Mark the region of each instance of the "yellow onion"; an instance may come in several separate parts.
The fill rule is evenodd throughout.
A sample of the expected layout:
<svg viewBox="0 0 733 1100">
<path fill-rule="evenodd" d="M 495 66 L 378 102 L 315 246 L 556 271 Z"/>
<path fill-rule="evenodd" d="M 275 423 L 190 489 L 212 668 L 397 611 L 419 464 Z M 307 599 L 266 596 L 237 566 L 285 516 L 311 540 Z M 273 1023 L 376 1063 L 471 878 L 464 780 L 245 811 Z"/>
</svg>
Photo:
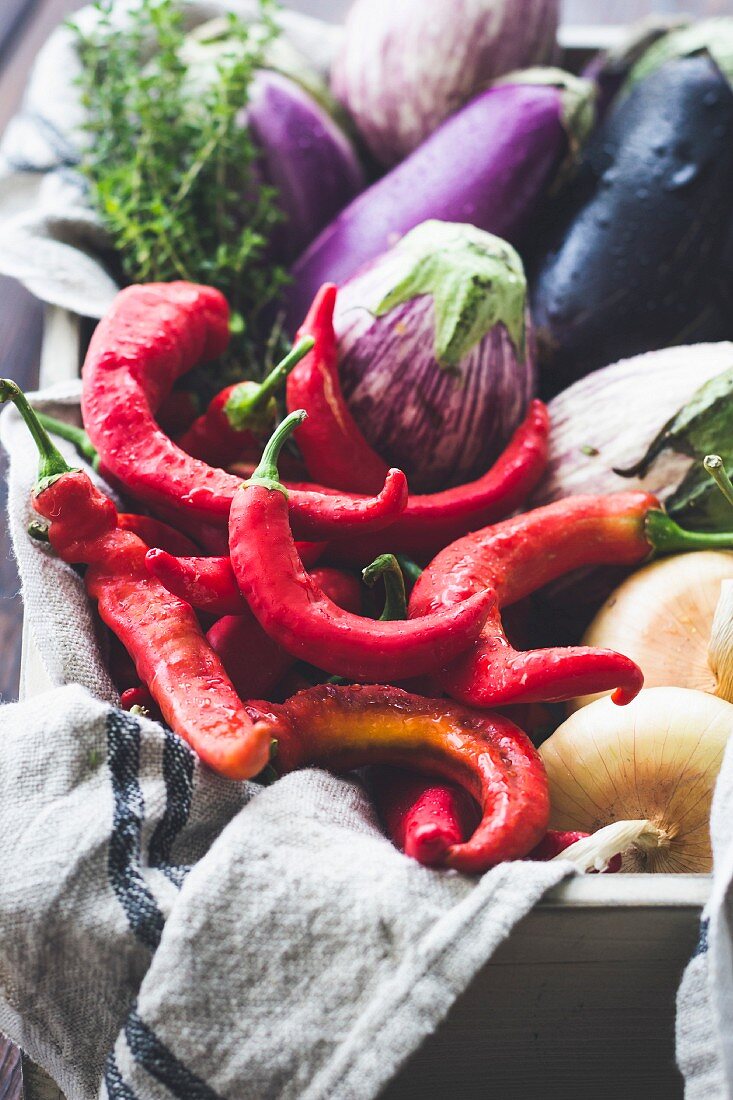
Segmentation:
<svg viewBox="0 0 733 1100">
<path fill-rule="evenodd" d="M 623 871 L 668 872 L 708 872 L 712 866 L 709 827 L 710 806 L 727 739 L 733 730 L 733 705 L 713 695 L 685 688 L 645 688 L 632 703 L 621 708 L 604 697 L 575 712 L 539 749 L 548 775 L 551 803 L 550 829 L 595 832 L 613 823 L 629 822 L 632 840 L 623 857 Z M 619 841 L 614 837 L 606 859 L 619 850 Z"/>
<path fill-rule="evenodd" d="M 582 644 L 618 651 L 635 661 L 644 673 L 645 687 L 676 686 L 709 692 L 733 702 L 733 552 L 701 551 L 663 559 L 642 568 L 622 583 L 607 600 L 586 631 Z M 588 695 L 574 700 L 568 707 L 572 710 L 585 705 L 598 696 Z"/>
</svg>

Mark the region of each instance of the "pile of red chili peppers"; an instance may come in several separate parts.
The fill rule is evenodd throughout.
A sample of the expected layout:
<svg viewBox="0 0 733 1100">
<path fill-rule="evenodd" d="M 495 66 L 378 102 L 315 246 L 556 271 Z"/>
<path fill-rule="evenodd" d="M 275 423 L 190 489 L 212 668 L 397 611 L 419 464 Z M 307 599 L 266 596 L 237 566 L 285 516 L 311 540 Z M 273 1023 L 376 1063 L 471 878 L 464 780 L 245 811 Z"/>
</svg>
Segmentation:
<svg viewBox="0 0 733 1100">
<path fill-rule="evenodd" d="M 131 287 L 121 292 L 93 336 L 83 369 L 83 453 L 135 510 L 122 514 L 86 473 L 69 466 L 15 384 L 0 380 L 0 401 L 14 401 L 38 444 L 40 467 L 32 505 L 48 525 L 42 536 L 62 561 L 83 567 L 87 592 L 117 640 L 113 670 L 125 705 L 141 706 L 184 738 L 207 765 L 233 780 L 316 765 L 340 772 L 371 764 L 371 785 L 383 822 L 396 844 L 423 863 L 478 873 L 506 859 L 550 858 L 577 837 L 548 833 L 549 795 L 541 760 L 529 737 L 507 715 L 521 713 L 516 704 L 543 703 L 611 689 L 618 704 L 630 701 L 643 685 L 639 667 L 619 653 L 579 647 L 517 650 L 507 638 L 501 612 L 568 571 L 600 563 L 634 566 L 654 553 L 714 544 L 715 536 L 689 536 L 668 519 L 655 497 L 639 492 L 572 498 L 510 518 L 534 489 L 546 464 L 549 426 L 545 405 L 535 401 L 496 465 L 471 484 L 429 495 L 411 496 L 402 471 L 389 469 L 362 436 L 341 394 L 333 319 L 336 287 L 323 287 L 299 333 L 294 349 L 264 382 L 230 385 L 196 418 L 181 419 L 177 381 L 198 363 L 220 356 L 228 342 L 229 318 L 226 300 L 212 288 L 176 283 Z M 273 394 L 285 382 L 288 413 L 279 425 Z M 293 438 L 301 458 L 282 449 Z"/>
</svg>

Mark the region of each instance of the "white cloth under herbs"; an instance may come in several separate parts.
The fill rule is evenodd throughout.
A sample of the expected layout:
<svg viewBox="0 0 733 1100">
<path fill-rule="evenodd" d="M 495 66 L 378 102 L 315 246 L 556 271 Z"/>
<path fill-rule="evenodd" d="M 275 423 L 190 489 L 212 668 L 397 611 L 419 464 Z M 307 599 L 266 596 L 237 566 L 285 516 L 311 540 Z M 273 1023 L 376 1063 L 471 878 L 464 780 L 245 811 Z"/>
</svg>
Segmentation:
<svg viewBox="0 0 733 1100">
<path fill-rule="evenodd" d="M 86 182 L 76 169 L 82 140 L 79 127 L 83 117 L 76 80 L 80 65 L 71 30 L 61 27 L 53 33 L 37 57 L 20 113 L 11 121 L 0 143 L 0 273 L 20 279 L 38 298 L 85 316 L 102 317 L 118 288 L 108 266 L 110 243 L 89 203 Z M 341 29 L 286 9 L 278 16 L 286 38 L 314 73 L 326 77 Z M 258 12 L 257 0 L 179 0 L 189 30 L 229 10 L 248 18 Z M 117 0 L 114 13 L 123 26 L 126 11 L 137 0 Z M 84 9 L 73 16 L 85 28 L 96 18 L 92 10 Z"/>
<path fill-rule="evenodd" d="M 53 690 L 0 712 L 0 1027 L 54 1077 L 70 1100 L 191 1100 L 326 1099 L 373 1098 L 439 1022 L 492 952 L 544 892 L 572 871 L 568 863 L 511 863 L 478 878 L 427 870 L 398 852 L 381 834 L 368 798 L 359 784 L 312 769 L 286 777 L 267 789 L 219 779 L 198 764 L 185 743 L 157 723 L 119 711 L 80 577 L 27 535 L 28 497 L 37 460 L 29 435 L 12 408 L 0 417 L 0 436 L 10 455 L 9 519 L 32 639 Z M 78 421 L 78 383 L 47 392 L 39 408 Z M 63 451 L 79 465 L 68 444 Z"/>
</svg>

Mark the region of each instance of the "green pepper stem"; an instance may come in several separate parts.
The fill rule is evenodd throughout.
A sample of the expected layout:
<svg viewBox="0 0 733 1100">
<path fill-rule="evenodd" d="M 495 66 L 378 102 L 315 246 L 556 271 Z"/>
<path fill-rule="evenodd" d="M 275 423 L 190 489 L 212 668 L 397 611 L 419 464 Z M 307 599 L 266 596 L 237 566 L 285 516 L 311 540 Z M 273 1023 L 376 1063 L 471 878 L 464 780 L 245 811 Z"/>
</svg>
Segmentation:
<svg viewBox="0 0 733 1100">
<path fill-rule="evenodd" d="M 242 430 L 247 427 L 247 421 L 267 402 L 293 369 L 315 345 L 314 339 L 309 336 L 300 340 L 291 350 L 273 369 L 264 380 L 253 388 L 251 384 L 244 383 L 233 390 L 224 408 L 225 414 L 235 429 Z"/>
<path fill-rule="evenodd" d="M 413 586 L 418 581 L 424 570 L 414 561 L 408 557 L 402 554 L 397 554 L 395 556 L 405 579 Z"/>
<path fill-rule="evenodd" d="M 696 532 L 683 529 L 665 513 L 659 510 L 652 510 L 647 514 L 645 524 L 645 533 L 648 541 L 657 552 L 662 554 L 711 549 L 733 549 L 733 532 Z"/>
<path fill-rule="evenodd" d="M 0 379 L 0 404 L 11 400 L 18 410 L 35 442 L 39 453 L 38 477 L 35 489 L 40 493 L 51 480 L 73 470 L 53 443 L 25 395 L 15 382 L 9 379 Z"/>
<path fill-rule="evenodd" d="M 281 450 L 285 442 L 307 417 L 306 411 L 301 409 L 291 413 L 278 425 L 265 446 L 260 462 L 250 478 L 244 482 L 244 487 L 251 486 L 261 486 L 266 488 L 280 491 L 287 496 L 287 491 L 280 481 L 277 464 Z"/>
<path fill-rule="evenodd" d="M 362 571 L 363 580 L 369 587 L 373 587 L 380 578 L 384 581 L 385 591 L 385 604 L 379 621 L 388 621 L 405 620 L 407 616 L 407 604 L 404 577 L 397 558 L 391 554 L 383 554 L 378 557 Z"/>
<path fill-rule="evenodd" d="M 73 444 L 79 454 L 89 462 L 93 469 L 98 470 L 99 466 L 99 455 L 85 430 L 76 426 L 59 420 L 40 412 L 35 412 L 41 425 L 49 432 Z"/>
<path fill-rule="evenodd" d="M 711 454 L 704 458 L 703 465 L 706 471 L 713 480 L 728 503 L 733 507 L 733 486 L 726 470 L 722 459 L 719 455 Z"/>
</svg>

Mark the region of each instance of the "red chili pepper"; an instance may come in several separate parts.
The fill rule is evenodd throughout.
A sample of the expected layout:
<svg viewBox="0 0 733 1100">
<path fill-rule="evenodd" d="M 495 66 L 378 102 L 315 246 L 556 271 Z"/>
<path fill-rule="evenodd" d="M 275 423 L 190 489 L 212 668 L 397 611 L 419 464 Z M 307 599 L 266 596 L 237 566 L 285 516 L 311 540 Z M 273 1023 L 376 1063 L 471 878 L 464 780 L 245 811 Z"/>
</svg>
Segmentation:
<svg viewBox="0 0 733 1100">
<path fill-rule="evenodd" d="M 545 772 L 540 757 L 527 737 L 503 716 L 475 712 L 445 700 L 425 699 L 392 687 L 322 685 L 299 693 L 276 709 L 283 722 L 273 767 L 281 774 L 309 766 L 319 766 L 340 773 L 371 764 L 395 765 L 456 782 L 468 792 L 481 809 L 481 821 L 468 841 L 446 842 L 441 851 L 435 846 L 433 864 L 479 874 L 501 861 L 525 857 L 545 834 L 549 815 L 549 796 Z"/>
<path fill-rule="evenodd" d="M 554 648 L 519 652 L 508 643 L 501 621 L 500 609 L 516 602 L 565 573 L 584 566 L 603 564 L 638 565 L 656 550 L 666 552 L 733 545 L 733 536 L 684 532 L 662 510 L 656 497 L 642 492 L 625 492 L 602 497 L 580 496 L 567 498 L 462 538 L 441 552 L 424 571 L 411 594 L 409 612 L 411 618 L 444 610 L 489 587 L 497 596 L 479 641 L 438 677 L 446 693 L 470 706 L 489 707 L 519 702 L 556 701 L 615 688 L 614 700 L 620 704 L 630 702 L 642 687 L 643 675 L 631 660 L 611 651 L 581 647 Z"/>
<path fill-rule="evenodd" d="M 193 541 L 174 527 L 150 516 L 127 513 L 119 513 L 118 518 L 118 525 L 121 529 L 130 531 L 135 534 L 150 547 L 159 547 L 171 554 L 182 556 L 192 556 L 197 554 L 199 549 Z"/>
<path fill-rule="evenodd" d="M 254 448 L 261 452 L 262 438 L 267 438 L 277 420 L 277 407 L 273 395 L 296 364 L 313 346 L 313 339 L 305 339 L 297 342 L 295 346 L 261 383 L 245 381 L 228 386 L 213 398 L 206 411 L 196 419 L 187 431 L 177 439 L 177 443 L 186 453 L 211 465 L 225 468 L 241 457 L 245 452 Z"/>
<path fill-rule="evenodd" d="M 225 525 L 233 496 L 241 484 L 237 478 L 185 454 L 155 423 L 155 412 L 176 381 L 200 359 L 212 359 L 225 349 L 228 337 L 228 307 L 222 295 L 213 289 L 182 282 L 127 287 L 118 295 L 108 315 L 99 322 L 91 341 L 83 369 L 82 410 L 86 429 L 106 471 L 136 499 L 154 507 L 156 511 L 189 512 L 202 520 Z M 407 502 L 406 480 L 400 471 L 391 471 L 377 501 L 293 490 L 289 499 L 295 535 L 306 539 L 346 535 L 351 529 L 364 532 L 391 525 Z"/>
<path fill-rule="evenodd" d="M 396 768 L 381 767 L 373 770 L 370 786 L 379 815 L 391 840 L 402 852 L 427 866 L 440 866 L 446 849 L 464 842 L 473 832 L 478 824 L 479 814 L 477 805 L 463 788 L 452 784 L 440 783 L 434 779 Z"/>
<path fill-rule="evenodd" d="M 37 445 L 40 457 L 39 478 L 32 495 L 34 509 L 49 521 L 48 541 L 61 559 L 71 564 L 86 564 L 85 585 L 90 597 L 97 601 L 100 617 L 118 637 L 134 661 L 139 679 L 147 685 L 169 726 L 187 740 L 202 759 L 215 770 L 231 778 L 242 779 L 257 775 L 270 759 L 271 721 L 258 718 L 254 709 L 244 709 L 219 660 L 205 640 L 192 609 L 148 575 L 144 562 L 147 547 L 136 535 L 119 527 L 114 503 L 97 489 L 85 473 L 70 468 L 41 426 L 20 390 L 12 381 L 1 380 L 0 402 L 10 399 L 17 405 Z"/>
<path fill-rule="evenodd" d="M 576 842 L 591 835 L 583 832 L 561 831 L 549 830 L 540 842 L 525 858 L 536 861 L 548 861 L 553 859 L 566 849 Z M 611 858 L 608 865 L 602 873 L 616 873 L 621 870 L 622 862 L 622 854 L 617 854 Z M 585 873 L 598 873 L 593 870 Z"/>
<path fill-rule="evenodd" d="M 163 721 L 159 707 L 146 687 L 141 685 L 127 689 L 120 696 L 120 706 L 127 711 L 139 711 L 156 721 Z"/>
<path fill-rule="evenodd" d="M 445 613 L 404 622 L 375 621 L 345 612 L 328 599 L 304 570 L 290 531 L 288 493 L 278 479 L 277 458 L 284 441 L 305 416 L 303 412 L 291 414 L 278 428 L 266 446 L 259 469 L 234 497 L 230 517 L 230 556 L 240 590 L 264 630 L 292 655 L 326 671 L 353 680 L 377 682 L 404 679 L 435 671 L 448 663 L 475 640 L 488 613 L 487 596 L 480 592 Z"/>
<path fill-rule="evenodd" d="M 207 639 L 220 658 L 227 673 L 242 699 L 267 698 L 295 663 L 295 659 L 266 634 L 242 599 L 242 610 L 237 614 L 225 615 L 208 630 Z M 311 576 L 337 605 L 356 614 L 361 611 L 361 589 L 356 577 L 335 569 L 323 568 L 312 571 Z"/>
<path fill-rule="evenodd" d="M 146 566 L 151 575 L 155 577 L 172 593 L 185 601 L 198 610 L 218 617 L 241 614 L 248 606 L 239 589 L 229 555 L 206 558 L 196 557 L 177 557 L 157 548 L 149 551 L 146 557 Z M 295 543 L 300 557 L 306 568 L 316 563 L 327 544 Z"/>
<path fill-rule="evenodd" d="M 473 482 L 439 493 L 411 496 L 402 517 L 379 537 L 333 547 L 337 559 L 363 564 L 388 551 L 429 557 L 460 536 L 510 514 L 525 500 L 541 478 L 547 462 L 549 425 L 547 408 L 536 400 L 502 455 L 488 472 Z M 311 476 L 328 487 L 365 493 L 375 492 L 383 483 L 387 467 L 363 437 L 347 405 L 340 386 L 333 316 L 337 290 L 329 283 L 321 289 L 298 335 L 313 335 L 315 347 L 290 374 L 287 385 L 287 408 L 304 408 L 309 415 L 298 436 L 298 443 Z"/>
<path fill-rule="evenodd" d="M 392 842 L 402 851 L 426 866 L 439 865 L 447 847 L 464 842 L 475 830 L 478 820 L 478 807 L 463 788 L 454 784 L 440 783 L 431 778 L 398 768 L 381 767 L 371 770 L 370 787 L 379 815 Z M 538 844 L 523 858 L 535 861 L 546 861 L 552 859 L 578 840 L 590 835 L 582 832 L 561 832 L 549 830 Z M 604 873 L 615 873 L 621 869 L 621 855 L 613 857 Z"/>
</svg>

